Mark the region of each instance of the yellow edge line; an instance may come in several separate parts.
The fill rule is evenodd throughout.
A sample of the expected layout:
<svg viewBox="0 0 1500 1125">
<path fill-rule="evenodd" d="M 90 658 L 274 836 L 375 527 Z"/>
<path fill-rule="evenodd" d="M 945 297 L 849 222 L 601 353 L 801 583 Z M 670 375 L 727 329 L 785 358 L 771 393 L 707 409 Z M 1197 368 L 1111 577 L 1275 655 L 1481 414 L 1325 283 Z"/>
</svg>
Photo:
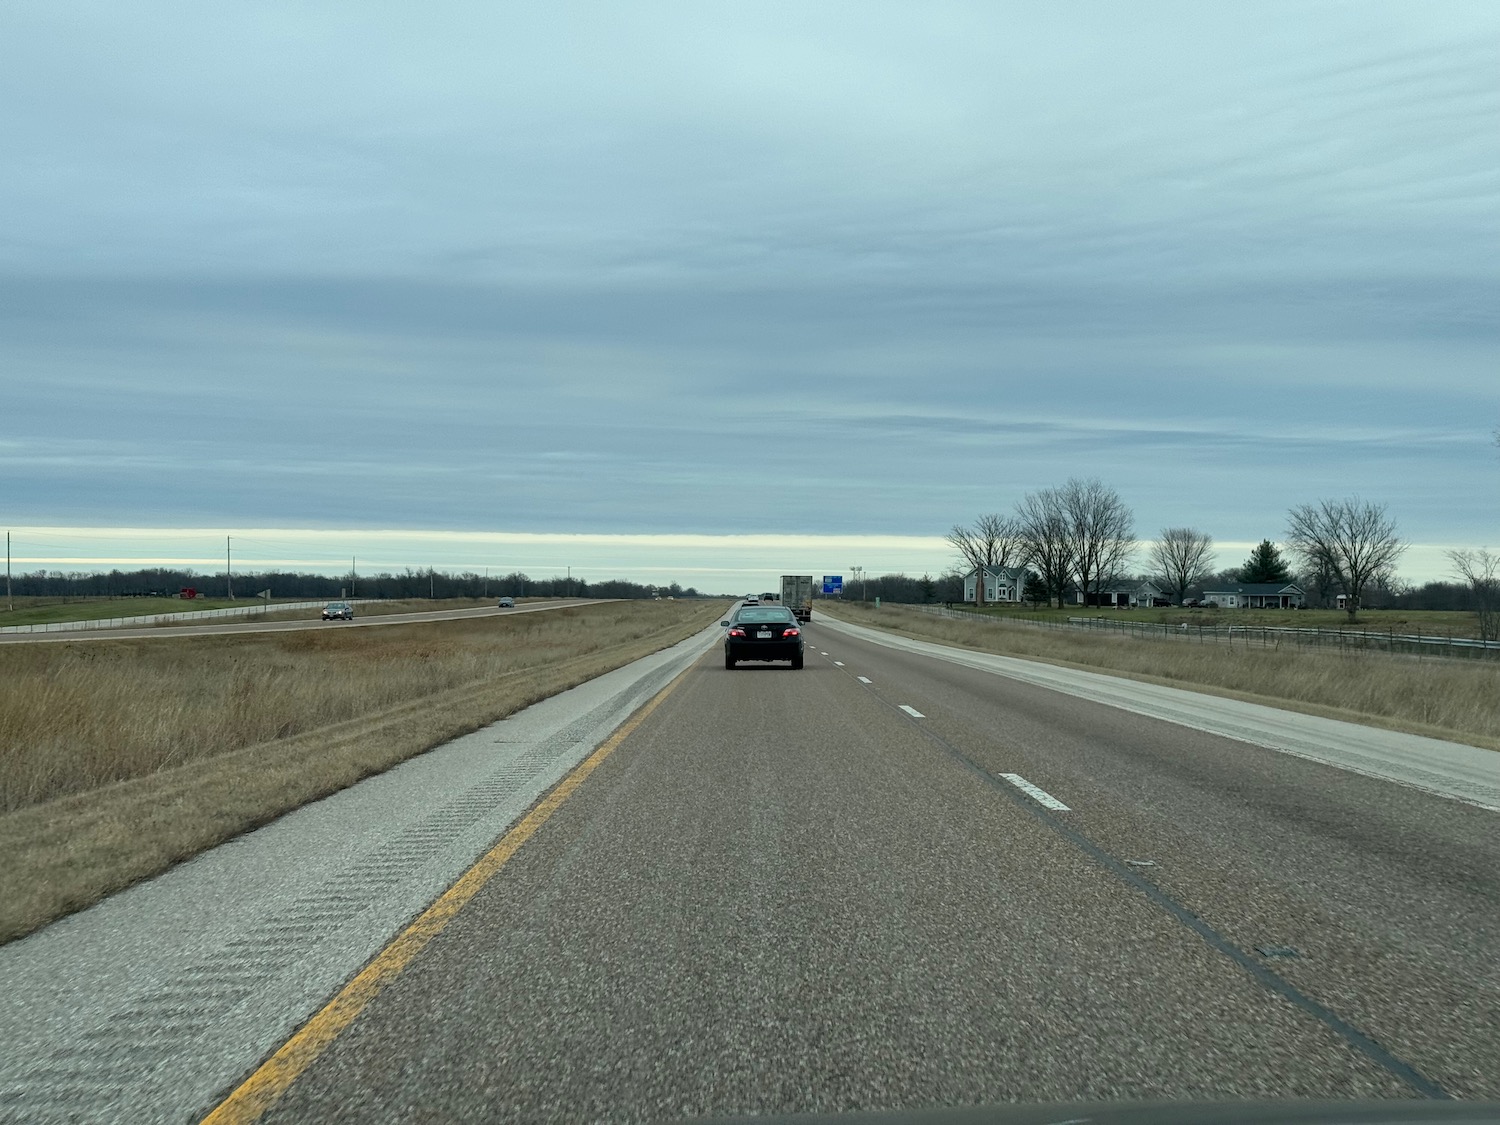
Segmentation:
<svg viewBox="0 0 1500 1125">
<path fill-rule="evenodd" d="M 559 783 L 487 852 L 298 1030 L 278 1050 L 204 1118 L 201 1125 L 248 1125 L 259 1120 L 292 1084 L 383 989 L 389 985 L 495 875 L 605 759 L 657 708 L 681 680 L 686 668 Z"/>
</svg>

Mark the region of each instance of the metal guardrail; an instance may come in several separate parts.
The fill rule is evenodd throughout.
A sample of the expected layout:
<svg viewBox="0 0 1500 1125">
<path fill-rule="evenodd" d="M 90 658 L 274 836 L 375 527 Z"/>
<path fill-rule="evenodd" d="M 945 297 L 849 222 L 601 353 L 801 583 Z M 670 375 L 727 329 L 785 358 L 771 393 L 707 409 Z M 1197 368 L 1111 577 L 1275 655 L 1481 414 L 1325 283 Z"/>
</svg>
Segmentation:
<svg viewBox="0 0 1500 1125">
<path fill-rule="evenodd" d="M 71 632 L 179 622 L 226 617 L 246 616 L 282 610 L 319 608 L 330 603 L 328 599 L 314 601 L 267 603 L 220 609 L 163 613 L 130 617 L 42 623 L 0 627 L 0 634 L 55 632 Z M 331 599 L 348 601 L 356 605 L 370 603 L 378 599 Z"/>
<path fill-rule="evenodd" d="M 1241 644 L 1272 648 L 1285 644 L 1332 649 L 1348 652 L 1368 651 L 1460 659 L 1500 659 L 1500 641 L 1489 641 L 1466 637 L 1400 633 L 1388 631 L 1275 626 L 1166 624 L 1109 617 L 1069 617 L 1066 621 L 1030 620 L 941 606 L 910 605 L 903 607 L 950 619 L 1019 627 L 1078 630 L 1098 630 L 1136 636 L 1212 643 Z"/>
</svg>

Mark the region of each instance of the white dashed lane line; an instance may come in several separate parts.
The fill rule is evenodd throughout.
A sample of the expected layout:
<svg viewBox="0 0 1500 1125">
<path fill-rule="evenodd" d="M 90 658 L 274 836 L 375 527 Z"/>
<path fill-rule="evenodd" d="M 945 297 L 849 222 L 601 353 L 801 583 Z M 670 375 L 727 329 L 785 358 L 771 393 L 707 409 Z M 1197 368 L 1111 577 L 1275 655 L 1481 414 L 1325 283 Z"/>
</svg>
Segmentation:
<svg viewBox="0 0 1500 1125">
<path fill-rule="evenodd" d="M 909 705 L 901 704 L 899 708 L 914 718 L 925 718 L 925 715 Z"/>
<path fill-rule="evenodd" d="M 857 678 L 860 682 L 868 685 L 873 682 L 868 678 L 863 676 L 858 676 Z"/>
<path fill-rule="evenodd" d="M 1071 811 L 1069 807 L 1046 792 L 1032 784 L 1018 774 L 1010 773 L 1004 773 L 999 776 L 1014 786 L 1026 793 L 1047 808 L 1056 811 Z"/>
<path fill-rule="evenodd" d="M 833 661 L 834 665 L 840 667 L 844 666 L 844 662 L 838 661 Z"/>
</svg>

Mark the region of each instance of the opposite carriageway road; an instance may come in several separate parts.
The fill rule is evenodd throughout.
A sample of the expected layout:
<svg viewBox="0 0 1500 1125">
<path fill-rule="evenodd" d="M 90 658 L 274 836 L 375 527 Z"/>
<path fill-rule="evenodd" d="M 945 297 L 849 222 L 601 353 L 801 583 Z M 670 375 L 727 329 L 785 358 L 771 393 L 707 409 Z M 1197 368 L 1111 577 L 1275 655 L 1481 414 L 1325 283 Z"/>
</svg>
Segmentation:
<svg viewBox="0 0 1500 1125">
<path fill-rule="evenodd" d="M 0 634 L 0 644 L 50 643 L 149 638 L 214 636 L 316 630 L 366 628 L 540 612 L 591 605 L 612 599 L 587 599 L 576 598 L 522 603 L 515 607 L 501 608 L 494 606 L 358 616 L 352 621 L 324 621 L 313 611 L 304 618 L 268 621 L 230 621 L 177 625 L 128 626 L 110 629 L 86 628 L 40 633 Z"/>
<path fill-rule="evenodd" d="M 726 1113 L 1015 1101 L 1163 1098 L 1499 1096 L 1496 815 L 1488 809 L 867 640 L 828 621 L 811 626 L 807 669 L 752 665 L 729 673 L 706 653 L 583 781 L 319 1050 L 302 1055 L 265 1120 L 554 1119 L 657 1120 Z"/>
</svg>

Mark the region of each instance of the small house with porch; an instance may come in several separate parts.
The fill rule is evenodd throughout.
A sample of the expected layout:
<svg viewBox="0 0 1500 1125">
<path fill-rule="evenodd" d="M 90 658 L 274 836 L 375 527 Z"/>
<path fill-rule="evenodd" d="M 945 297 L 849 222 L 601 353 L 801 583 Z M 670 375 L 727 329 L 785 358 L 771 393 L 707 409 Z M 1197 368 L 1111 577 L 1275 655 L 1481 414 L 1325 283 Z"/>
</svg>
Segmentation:
<svg viewBox="0 0 1500 1125">
<path fill-rule="evenodd" d="M 1273 609 L 1291 609 L 1302 608 L 1305 603 L 1305 593 L 1296 583 L 1245 583 L 1214 590 L 1205 590 L 1202 599 L 1205 605 L 1223 608 Z"/>
<path fill-rule="evenodd" d="M 1027 575 L 1025 568 L 1014 568 L 985 566 L 984 599 L 985 604 L 1004 603 L 1018 604 L 1022 599 Z M 964 601 L 970 603 L 976 602 L 976 571 L 971 570 L 964 578 Z"/>
</svg>

